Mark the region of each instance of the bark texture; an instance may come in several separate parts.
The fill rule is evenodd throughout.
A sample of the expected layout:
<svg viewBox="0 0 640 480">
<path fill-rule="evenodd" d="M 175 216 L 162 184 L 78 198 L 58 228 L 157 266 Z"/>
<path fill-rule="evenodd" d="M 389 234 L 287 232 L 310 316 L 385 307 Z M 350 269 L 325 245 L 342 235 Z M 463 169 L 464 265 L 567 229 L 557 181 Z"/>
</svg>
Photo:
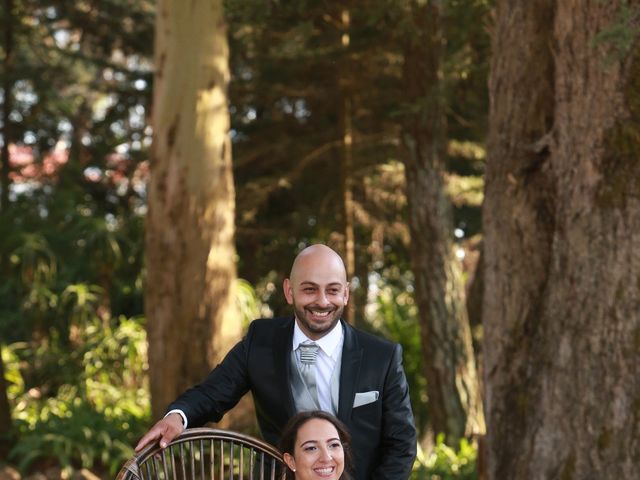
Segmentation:
<svg viewBox="0 0 640 480">
<path fill-rule="evenodd" d="M 145 306 L 149 344 L 150 381 L 152 398 L 152 413 L 156 418 L 162 415 L 167 404 L 186 388 L 203 379 L 241 334 L 240 318 L 235 309 L 233 287 L 236 276 L 234 238 L 234 191 L 232 179 L 227 101 L 228 70 L 228 48 L 221 0 L 198 0 L 186 3 L 179 0 L 160 0 L 157 11 L 153 122 L 154 138 L 149 189 L 149 209 L 146 227 L 146 279 Z"/>
<path fill-rule="evenodd" d="M 405 147 L 405 169 L 411 243 L 412 268 L 415 278 L 415 295 L 420 316 L 423 356 L 426 373 L 430 415 L 435 433 L 445 433 L 449 443 L 453 444 L 463 436 L 482 432 L 484 427 L 468 318 L 464 301 L 464 289 L 459 262 L 454 254 L 452 214 L 451 205 L 445 190 L 446 155 L 444 146 L 446 139 L 444 113 L 440 98 L 439 68 L 441 43 L 437 6 L 433 3 L 420 4 L 416 2 L 410 15 L 413 33 L 405 44 L 404 83 L 407 101 L 414 113 L 407 115 L 403 127 L 403 143 Z"/>
<path fill-rule="evenodd" d="M 484 211 L 485 251 L 485 292 L 483 306 L 486 412 L 488 435 L 487 467 L 491 479 L 636 479 L 640 455 L 640 161 L 640 77 L 636 38 L 627 51 L 612 39 L 598 41 L 596 35 L 617 28 L 636 33 L 639 2 L 572 0 L 558 3 L 545 0 L 498 1 L 490 87 L 490 127 Z"/>
</svg>

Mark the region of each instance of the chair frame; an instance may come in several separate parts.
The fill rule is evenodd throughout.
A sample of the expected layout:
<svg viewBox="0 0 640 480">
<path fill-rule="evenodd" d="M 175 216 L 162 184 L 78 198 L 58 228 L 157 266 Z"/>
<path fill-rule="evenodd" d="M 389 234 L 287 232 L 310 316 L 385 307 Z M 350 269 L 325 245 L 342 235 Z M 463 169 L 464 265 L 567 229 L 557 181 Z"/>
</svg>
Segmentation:
<svg viewBox="0 0 640 480">
<path fill-rule="evenodd" d="M 283 478 L 284 464 L 281 453 L 271 444 L 248 435 L 226 430 L 207 428 L 191 428 L 184 431 L 163 449 L 156 443 L 147 447 L 126 462 L 118 473 L 116 480 L 153 480 L 160 479 L 169 480 L 173 479 L 190 480 L 240 480 L 244 479 L 255 480 L 276 480 Z M 222 463 L 214 463 L 213 458 L 215 449 L 232 463 L 233 467 L 229 469 Z M 254 463 L 254 455 L 249 458 L 250 468 L 245 470 L 244 452 L 246 448 L 260 458 Z M 205 472 L 205 451 L 210 453 L 209 472 Z M 185 445 L 190 445 L 191 454 L 185 457 Z M 199 452 L 199 460 L 194 459 L 193 449 Z M 234 458 L 236 447 L 240 447 L 238 458 Z M 258 473 L 255 469 L 260 463 L 263 467 Z M 205 442 L 211 442 L 208 449 L 205 448 Z M 176 463 L 180 463 L 181 469 L 176 468 Z M 266 464 L 269 472 L 263 471 Z M 237 475 L 233 469 L 239 469 Z"/>
</svg>

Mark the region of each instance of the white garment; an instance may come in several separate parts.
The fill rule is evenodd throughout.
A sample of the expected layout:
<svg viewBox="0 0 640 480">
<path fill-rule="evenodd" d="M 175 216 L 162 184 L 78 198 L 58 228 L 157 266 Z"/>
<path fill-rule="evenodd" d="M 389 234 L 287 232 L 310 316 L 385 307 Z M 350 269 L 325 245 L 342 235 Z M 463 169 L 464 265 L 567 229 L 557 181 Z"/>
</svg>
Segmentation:
<svg viewBox="0 0 640 480">
<path fill-rule="evenodd" d="M 186 415 L 182 410 L 178 409 L 173 409 L 171 410 L 165 414 L 165 417 L 173 413 L 177 413 L 182 417 L 183 423 L 184 428 L 186 429 L 188 425 L 188 421 L 187 420 Z"/>
<path fill-rule="evenodd" d="M 300 343 L 314 342 L 320 346 L 317 357 L 315 366 L 316 370 L 316 385 L 320 407 L 323 411 L 333 412 L 331 396 L 331 378 L 344 342 L 344 335 L 342 326 L 339 321 L 329 333 L 317 340 L 311 340 L 303 333 L 296 320 L 294 327 L 293 342 L 292 347 L 296 354 L 296 359 L 300 367 L 300 357 L 298 347 Z"/>
</svg>

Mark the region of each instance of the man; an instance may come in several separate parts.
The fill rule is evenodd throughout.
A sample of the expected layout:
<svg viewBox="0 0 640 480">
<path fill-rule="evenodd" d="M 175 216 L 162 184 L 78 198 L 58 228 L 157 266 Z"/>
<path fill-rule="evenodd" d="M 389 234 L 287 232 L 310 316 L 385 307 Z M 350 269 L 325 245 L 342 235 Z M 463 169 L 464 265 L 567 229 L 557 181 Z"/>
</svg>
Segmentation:
<svg viewBox="0 0 640 480">
<path fill-rule="evenodd" d="M 266 441 L 277 445 L 284 424 L 296 411 L 320 409 L 333 413 L 347 425 L 351 434 L 356 480 L 408 480 L 416 452 L 416 435 L 406 379 L 402 365 L 402 351 L 399 345 L 353 328 L 340 318 L 350 296 L 344 265 L 339 255 L 327 246 L 318 244 L 304 249 L 295 259 L 289 278 L 283 281 L 284 293 L 295 314 L 293 318 L 258 319 L 252 322 L 245 337 L 236 345 L 202 383 L 188 390 L 169 406 L 169 413 L 142 438 L 136 447 L 136 452 L 158 439 L 163 447 L 188 426 L 198 426 L 210 421 L 217 421 L 249 391 L 253 394 L 259 426 Z"/>
</svg>

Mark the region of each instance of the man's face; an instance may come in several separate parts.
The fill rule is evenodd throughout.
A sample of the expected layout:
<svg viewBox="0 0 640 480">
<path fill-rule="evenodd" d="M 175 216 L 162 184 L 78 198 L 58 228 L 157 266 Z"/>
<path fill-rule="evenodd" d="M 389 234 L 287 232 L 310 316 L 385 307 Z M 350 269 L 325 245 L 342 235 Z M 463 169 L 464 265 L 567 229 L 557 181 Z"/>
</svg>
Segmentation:
<svg viewBox="0 0 640 480">
<path fill-rule="evenodd" d="M 348 285 L 342 262 L 333 258 L 325 258 L 321 255 L 306 257 L 296 264 L 293 269 L 291 279 L 286 279 L 284 283 L 284 290 L 288 303 L 292 305 L 300 328 L 311 340 L 316 340 L 327 334 L 337 323 L 341 317 L 349 296 Z"/>
</svg>

